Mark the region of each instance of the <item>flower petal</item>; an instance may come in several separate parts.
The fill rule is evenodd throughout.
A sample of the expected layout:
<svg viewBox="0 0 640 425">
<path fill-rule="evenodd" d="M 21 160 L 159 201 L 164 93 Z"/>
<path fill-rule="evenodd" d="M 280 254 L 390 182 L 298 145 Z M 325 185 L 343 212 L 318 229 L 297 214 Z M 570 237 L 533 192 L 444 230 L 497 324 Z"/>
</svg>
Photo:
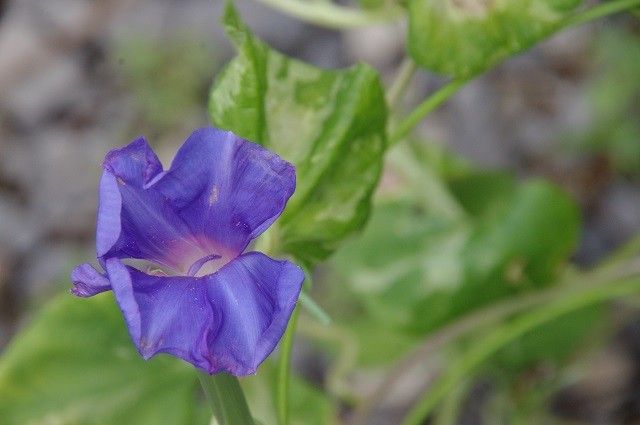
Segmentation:
<svg viewBox="0 0 640 425">
<path fill-rule="evenodd" d="M 179 277 L 151 276 L 125 265 L 119 260 L 114 258 L 106 260 L 106 269 L 118 302 L 124 315 L 132 338 L 142 356 L 147 359 L 158 353 L 168 353 L 181 358 L 212 374 L 224 371 L 239 376 L 255 373 L 258 366 L 273 350 L 283 334 L 298 297 L 304 277 L 302 270 L 290 262 L 274 260 L 260 253 L 252 252 L 239 257 L 227 264 L 216 273 L 201 277 Z"/>
<path fill-rule="evenodd" d="M 86 263 L 78 266 L 71 272 L 71 279 L 74 285 L 71 290 L 71 293 L 79 297 L 88 297 L 110 290 L 111 286 L 109 280 L 103 275 L 96 271 L 94 267 Z"/>
<path fill-rule="evenodd" d="M 104 170 L 100 184 L 96 244 L 98 257 L 105 258 L 112 257 L 146 259 L 186 272 L 183 268 L 204 254 L 193 238 L 189 228 L 177 214 L 166 197 L 153 188 L 153 184 L 164 175 L 160 162 L 145 140 L 141 138 L 122 148 L 109 152 L 104 162 Z"/>
<path fill-rule="evenodd" d="M 155 179 L 158 175 L 162 173 L 162 165 L 156 155 L 142 136 L 124 147 L 112 150 L 107 154 L 103 163 L 103 167 L 111 173 L 128 183 L 141 187 Z"/>
<path fill-rule="evenodd" d="M 289 198 L 295 190 L 295 170 L 292 165 L 259 145 L 240 138 L 232 133 L 212 128 L 204 128 L 195 131 L 180 148 L 168 172 L 158 181 L 157 188 L 170 198 L 184 220 L 196 235 L 204 236 L 205 240 L 224 247 L 237 254 L 241 253 L 250 241 L 266 230 L 282 212 Z"/>
</svg>

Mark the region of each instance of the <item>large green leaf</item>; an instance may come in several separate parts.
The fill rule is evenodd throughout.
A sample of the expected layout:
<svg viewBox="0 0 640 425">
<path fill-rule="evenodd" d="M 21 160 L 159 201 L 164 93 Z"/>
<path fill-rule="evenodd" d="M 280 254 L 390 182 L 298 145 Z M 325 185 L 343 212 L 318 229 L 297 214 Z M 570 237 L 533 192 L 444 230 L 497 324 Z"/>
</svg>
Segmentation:
<svg viewBox="0 0 640 425">
<path fill-rule="evenodd" d="M 85 300 L 65 295 L 53 300 L 11 344 L 0 361 L 0 423 L 5 425 L 52 424 L 146 425 L 152 424 L 181 425 L 207 423 L 206 408 L 196 402 L 197 381 L 195 370 L 175 359 L 162 356 L 146 362 L 139 357 L 128 335 L 121 315 L 111 294 L 104 294 Z"/>
<path fill-rule="evenodd" d="M 433 71 L 455 77 L 468 77 L 484 70 L 509 56 L 524 50 L 559 29 L 568 15 L 580 4 L 582 0 L 409 0 L 409 23 L 408 48 L 411 55 L 418 64 Z"/>
<path fill-rule="evenodd" d="M 385 146 L 386 108 L 382 89 L 376 72 L 365 64 L 342 70 L 322 70 L 289 58 L 271 49 L 252 35 L 241 21 L 232 6 L 228 4 L 223 20 L 226 31 L 237 48 L 238 54 L 218 77 L 211 92 L 209 110 L 213 123 L 263 145 L 295 164 L 297 169 L 297 189 L 279 222 L 276 234 L 280 249 L 310 263 L 325 258 L 345 236 L 362 226 L 369 214 L 371 194 L 378 180 Z"/>
</svg>

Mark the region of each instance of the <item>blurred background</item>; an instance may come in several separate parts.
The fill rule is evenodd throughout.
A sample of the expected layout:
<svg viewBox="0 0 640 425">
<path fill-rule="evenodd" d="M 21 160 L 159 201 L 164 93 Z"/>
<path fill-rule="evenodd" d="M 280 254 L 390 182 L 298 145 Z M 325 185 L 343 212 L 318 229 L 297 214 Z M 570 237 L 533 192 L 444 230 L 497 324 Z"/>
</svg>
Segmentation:
<svg viewBox="0 0 640 425">
<path fill-rule="evenodd" d="M 69 288 L 68 274 L 73 265 L 94 257 L 94 234 L 97 184 L 104 152 L 144 134 L 160 154 L 165 166 L 192 128 L 207 125 L 206 102 L 214 75 L 234 53 L 218 22 L 223 2 L 205 0 L 0 0 L 0 352 L 43 302 Z M 640 20 L 629 15 L 608 19 L 560 33 L 526 53 L 504 63 L 467 86 L 420 125 L 419 135 L 437 149 L 438 155 L 486 169 L 510 171 L 520 177 L 541 176 L 554 181 L 574 197 L 582 212 L 581 241 L 572 259 L 579 268 L 593 265 L 640 231 Z M 640 423 L 640 316 L 636 307 L 627 305 L 612 312 L 612 324 L 601 345 L 580 358 L 583 373 L 574 382 L 555 391 L 549 408 L 555 418 L 590 423 Z M 254 1 L 236 1 L 239 11 L 257 35 L 281 52 L 321 67 L 340 68 L 362 60 L 377 68 L 388 82 L 404 56 L 404 26 L 399 23 L 338 32 L 316 27 L 282 15 Z M 328 360 L 301 337 L 294 354 L 297 371 L 320 387 L 326 379 Z M 492 393 L 492 382 L 480 379 L 473 384 L 459 421 L 466 424 L 483 423 L 478 412 Z M 443 79 L 420 71 L 405 101 L 408 107 L 420 101 L 442 83 Z M 377 423 L 393 423 L 395 409 L 404 407 L 402 395 L 381 405 Z M 383 175 L 382 190 L 395 190 L 392 169 Z M 355 391 L 366 391 L 374 385 L 366 379 L 352 380 Z M 540 365 L 530 373 L 550 373 Z M 321 289 L 325 272 L 317 277 Z"/>
</svg>

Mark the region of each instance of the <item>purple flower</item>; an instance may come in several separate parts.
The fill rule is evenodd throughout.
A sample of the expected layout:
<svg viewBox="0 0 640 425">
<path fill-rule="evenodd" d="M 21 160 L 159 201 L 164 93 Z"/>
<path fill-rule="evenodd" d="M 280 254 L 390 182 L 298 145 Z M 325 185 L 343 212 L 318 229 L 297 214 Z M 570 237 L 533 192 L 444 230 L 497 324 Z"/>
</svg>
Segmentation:
<svg viewBox="0 0 640 425">
<path fill-rule="evenodd" d="M 232 133 L 205 127 L 194 132 L 179 150 L 169 170 L 164 171 L 157 157 L 143 138 L 108 153 L 104 161 L 100 184 L 96 239 L 97 257 L 104 270 L 104 275 L 88 264 L 79 265 L 72 272 L 73 294 L 84 298 L 112 289 L 123 314 L 130 334 L 140 354 L 147 359 L 161 352 L 177 356 L 212 374 L 224 371 L 238 376 L 255 373 L 257 367 L 272 351 L 283 334 L 300 292 L 304 274 L 299 267 L 285 260 L 278 261 L 258 252 L 243 253 L 249 243 L 266 230 L 282 212 L 295 187 L 295 170 L 292 165 L 260 146 L 242 139 Z M 123 259 L 146 260 L 147 267 L 127 265 Z"/>
</svg>

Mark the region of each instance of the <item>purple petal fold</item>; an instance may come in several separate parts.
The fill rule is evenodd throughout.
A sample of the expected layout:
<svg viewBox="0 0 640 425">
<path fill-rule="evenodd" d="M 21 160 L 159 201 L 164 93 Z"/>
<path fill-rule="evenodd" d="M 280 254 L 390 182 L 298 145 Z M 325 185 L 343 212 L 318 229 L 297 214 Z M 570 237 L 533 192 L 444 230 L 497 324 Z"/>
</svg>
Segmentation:
<svg viewBox="0 0 640 425">
<path fill-rule="evenodd" d="M 134 342 L 142 356 L 147 359 L 158 353 L 168 353 L 181 358 L 212 374 L 224 371 L 239 376 L 255 373 L 257 367 L 274 349 L 285 330 L 299 294 L 304 277 L 302 269 L 287 261 L 277 261 L 255 251 L 240 256 L 213 274 L 201 277 L 172 277 L 148 275 L 125 265 L 117 258 L 106 259 L 106 271 Z"/>
<path fill-rule="evenodd" d="M 142 136 L 124 147 L 112 150 L 107 154 L 103 163 L 104 169 L 128 183 L 140 186 L 150 182 L 163 171 L 162 165 L 156 155 Z"/>
<path fill-rule="evenodd" d="M 98 257 L 105 258 L 111 257 L 145 259 L 186 272 L 183 268 L 188 261 L 199 258 L 205 254 L 195 240 L 189 228 L 174 210 L 170 202 L 166 197 L 149 185 L 162 176 L 162 167 L 155 154 L 144 139 L 138 139 L 123 148 L 111 151 L 104 160 L 104 171 L 100 182 L 96 245 Z"/>
<path fill-rule="evenodd" d="M 282 212 L 288 200 L 295 190 L 295 170 L 292 165 L 259 145 L 247 141 L 229 132 L 208 127 L 196 131 L 188 138 L 178 152 L 168 172 L 158 181 L 156 188 L 170 199 L 194 234 L 204 236 L 207 241 L 214 241 L 236 253 L 241 253 L 250 241 L 266 230 Z"/>
<path fill-rule="evenodd" d="M 71 292 L 75 295 L 81 297 L 90 297 L 99 293 L 107 291 L 111 289 L 110 281 L 103 275 L 96 271 L 94 267 L 86 263 L 78 266 L 71 272 L 71 279 L 74 286 L 72 287 Z"/>
</svg>

